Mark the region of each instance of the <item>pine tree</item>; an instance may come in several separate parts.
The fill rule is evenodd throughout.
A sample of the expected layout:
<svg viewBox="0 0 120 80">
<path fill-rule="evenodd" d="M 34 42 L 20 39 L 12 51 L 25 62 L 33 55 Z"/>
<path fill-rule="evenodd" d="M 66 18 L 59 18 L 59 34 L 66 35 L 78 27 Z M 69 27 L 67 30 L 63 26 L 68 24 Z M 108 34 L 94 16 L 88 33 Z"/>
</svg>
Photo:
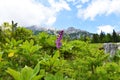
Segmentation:
<svg viewBox="0 0 120 80">
<path fill-rule="evenodd" d="M 107 33 L 106 37 L 105 35 L 105 42 L 112 42 L 112 35 L 110 33 Z"/>
<path fill-rule="evenodd" d="M 114 42 L 118 42 L 119 40 L 118 41 L 118 36 L 116 32 L 114 31 L 116 30 L 113 30 L 112 37 L 112 41 Z"/>
<path fill-rule="evenodd" d="M 93 34 L 92 41 L 94 43 L 99 43 L 99 35 L 97 34 Z"/>
<path fill-rule="evenodd" d="M 100 38 L 100 42 L 103 43 L 105 42 L 105 33 L 101 31 L 99 38 Z"/>
</svg>

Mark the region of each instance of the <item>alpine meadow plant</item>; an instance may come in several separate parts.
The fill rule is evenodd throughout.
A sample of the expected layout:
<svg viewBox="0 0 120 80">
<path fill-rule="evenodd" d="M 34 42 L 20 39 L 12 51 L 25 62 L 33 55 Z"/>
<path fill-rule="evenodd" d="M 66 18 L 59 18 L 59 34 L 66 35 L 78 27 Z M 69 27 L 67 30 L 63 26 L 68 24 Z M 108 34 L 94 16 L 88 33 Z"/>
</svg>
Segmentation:
<svg viewBox="0 0 120 80">
<path fill-rule="evenodd" d="M 62 45 L 61 40 L 63 36 L 64 31 L 62 29 L 59 33 L 59 34 L 56 41 L 56 46 L 58 50 L 61 46 Z"/>
<path fill-rule="evenodd" d="M 17 29 L 13 29 L 13 33 L 12 30 L 12 24 L 4 23 L 4 25 L 0 25 L 0 80 L 120 80 L 120 50 L 116 51 L 116 55 L 114 57 L 111 61 L 108 60 L 109 56 L 109 54 L 105 54 L 103 49 L 98 49 L 103 46 L 103 43 L 97 43 L 95 44 L 90 42 L 87 38 L 84 39 L 88 41 L 82 41 L 82 39 L 75 39 L 71 40 L 65 32 L 66 31 L 62 30 L 58 32 L 58 36 L 54 35 L 54 33 L 50 32 L 50 34 L 45 31 L 41 32 L 37 34 L 33 34 L 33 31 L 29 30 L 29 29 L 21 27 L 17 27 Z M 9 29 L 1 30 L 1 28 L 10 28 L 10 31 Z"/>
</svg>

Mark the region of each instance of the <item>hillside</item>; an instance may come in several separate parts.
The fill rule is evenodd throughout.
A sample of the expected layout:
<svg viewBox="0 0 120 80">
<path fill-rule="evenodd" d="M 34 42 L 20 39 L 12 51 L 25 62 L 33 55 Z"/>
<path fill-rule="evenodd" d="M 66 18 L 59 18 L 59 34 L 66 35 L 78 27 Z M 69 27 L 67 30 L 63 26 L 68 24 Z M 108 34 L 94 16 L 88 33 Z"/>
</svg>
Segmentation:
<svg viewBox="0 0 120 80">
<path fill-rule="evenodd" d="M 88 32 L 84 30 L 73 28 L 75 27 L 70 27 L 64 30 L 65 37 L 66 36 L 67 36 L 71 39 L 78 39 L 82 36 L 87 36 L 91 37 L 93 33 Z M 26 27 L 29 29 L 33 31 L 35 33 L 33 34 L 38 34 L 39 32 L 43 32 L 44 31 L 50 34 L 56 35 L 56 33 L 60 30 L 57 31 L 53 29 L 48 29 L 43 27 L 33 26 L 29 26 L 31 27 Z"/>
</svg>

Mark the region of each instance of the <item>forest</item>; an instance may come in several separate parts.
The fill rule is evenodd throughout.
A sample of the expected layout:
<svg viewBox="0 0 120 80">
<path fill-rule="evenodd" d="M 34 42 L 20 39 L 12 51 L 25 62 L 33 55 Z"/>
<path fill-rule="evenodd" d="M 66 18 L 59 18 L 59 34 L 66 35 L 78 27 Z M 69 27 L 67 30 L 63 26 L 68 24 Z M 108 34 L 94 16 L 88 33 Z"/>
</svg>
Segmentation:
<svg viewBox="0 0 120 80">
<path fill-rule="evenodd" d="M 84 40 L 78 39 L 74 40 L 70 40 L 65 37 L 63 37 L 64 35 L 64 30 L 58 32 L 58 35 L 52 35 L 45 32 L 41 32 L 37 34 L 34 34 L 33 31 L 21 26 L 18 26 L 13 20 L 12 23 L 4 22 L 4 23 L 0 25 L 0 80 L 120 80 L 120 50 L 117 50 L 115 56 L 110 57 L 109 53 L 105 54 L 104 50 L 100 50 L 99 48 L 102 47 L 104 42 L 111 42 L 115 43 L 120 41 L 120 38 L 118 34 L 117 35 L 114 29 L 112 34 L 105 34 L 101 31 L 100 35 L 94 33 L 92 38 L 86 36 Z"/>
<path fill-rule="evenodd" d="M 119 33 L 117 33 L 114 29 L 113 31 L 110 35 L 110 33 L 105 34 L 105 33 L 101 31 L 101 33 L 99 34 L 93 34 L 93 36 L 91 42 L 96 43 L 107 43 L 112 42 L 117 43 L 115 42 L 120 42 L 120 37 Z"/>
</svg>

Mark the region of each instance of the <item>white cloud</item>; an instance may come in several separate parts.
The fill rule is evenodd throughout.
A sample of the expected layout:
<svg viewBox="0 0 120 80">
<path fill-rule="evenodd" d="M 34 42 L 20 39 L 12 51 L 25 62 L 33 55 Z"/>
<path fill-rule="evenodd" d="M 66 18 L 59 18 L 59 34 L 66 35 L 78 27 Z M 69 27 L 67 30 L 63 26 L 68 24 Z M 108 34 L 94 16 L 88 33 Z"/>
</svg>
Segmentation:
<svg viewBox="0 0 120 80">
<path fill-rule="evenodd" d="M 109 33 L 113 32 L 114 27 L 110 25 L 102 25 L 104 26 L 100 26 L 96 27 L 98 28 L 97 32 L 98 34 L 102 31 L 106 33 Z"/>
<path fill-rule="evenodd" d="M 75 2 L 75 0 L 67 0 L 67 2 Z"/>
<path fill-rule="evenodd" d="M 83 4 L 87 2 L 89 2 L 89 0 L 81 0 L 81 1 Z"/>
<path fill-rule="evenodd" d="M 120 0 L 92 0 L 88 5 L 87 3 L 88 6 L 84 8 L 79 8 L 78 11 L 78 17 L 85 19 L 85 20 L 88 19 L 94 20 L 95 17 L 99 15 L 107 15 L 105 16 L 112 14 L 119 14 L 120 16 L 120 5 L 119 7 L 120 3 Z"/>
<path fill-rule="evenodd" d="M 48 0 L 48 1 L 53 9 L 57 12 L 59 12 L 59 11 L 64 9 L 69 10 L 70 10 L 70 8 L 68 4 L 63 0 L 59 0 L 59 2 L 55 2 L 55 0 Z"/>
<path fill-rule="evenodd" d="M 67 0 L 67 2 L 71 2 L 75 5 L 82 4 L 89 2 L 91 0 Z"/>
<path fill-rule="evenodd" d="M 52 17 L 50 18 L 49 18 L 46 24 L 48 25 L 52 25 L 52 23 L 53 23 L 56 21 L 56 17 Z"/>
<path fill-rule="evenodd" d="M 37 2 L 34 0 L 0 0 L 0 24 L 4 22 L 4 21 L 11 22 L 11 20 L 13 20 L 23 26 L 38 25 L 50 25 L 50 26 L 55 23 L 57 15 L 57 13 L 58 13 L 62 10 L 70 10 L 70 8 L 68 4 L 63 0 L 56 1 L 54 0 L 48 0 L 50 5 L 49 7 L 42 4 L 43 3 L 38 3 L 38 0 Z"/>
</svg>

